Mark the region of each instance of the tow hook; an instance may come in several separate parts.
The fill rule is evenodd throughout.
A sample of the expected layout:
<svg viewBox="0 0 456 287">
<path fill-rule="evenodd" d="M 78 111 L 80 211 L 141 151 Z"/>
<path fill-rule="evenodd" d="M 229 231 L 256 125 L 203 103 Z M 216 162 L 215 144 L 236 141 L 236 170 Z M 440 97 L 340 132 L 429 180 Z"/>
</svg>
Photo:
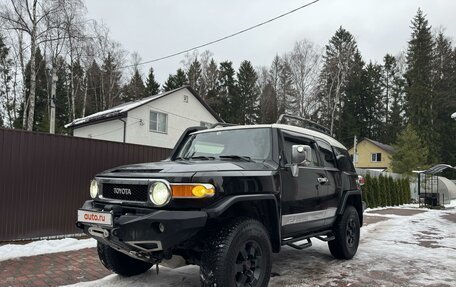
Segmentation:
<svg viewBox="0 0 456 287">
<path fill-rule="evenodd" d="M 108 238 L 109 236 L 109 231 L 105 229 L 97 227 L 89 227 L 88 230 L 89 233 L 93 236 L 97 237 Z"/>
</svg>

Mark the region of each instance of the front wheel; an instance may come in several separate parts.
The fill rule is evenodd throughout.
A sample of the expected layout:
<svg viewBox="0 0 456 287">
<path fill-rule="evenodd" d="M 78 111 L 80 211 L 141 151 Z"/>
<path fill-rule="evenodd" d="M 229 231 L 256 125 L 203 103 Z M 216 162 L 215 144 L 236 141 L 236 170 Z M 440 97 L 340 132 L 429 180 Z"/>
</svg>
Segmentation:
<svg viewBox="0 0 456 287">
<path fill-rule="evenodd" d="M 151 268 L 153 264 L 136 259 L 128 256 L 120 252 L 105 244 L 98 242 L 97 245 L 97 249 L 99 257 L 103 265 L 109 270 L 122 276 L 128 277 L 141 274 L 145 272 Z"/>
<path fill-rule="evenodd" d="M 358 248 L 360 236 L 360 223 L 358 213 L 356 209 L 352 206 L 347 206 L 342 216 L 337 220 L 333 229 L 335 239 L 328 242 L 329 249 L 334 258 L 341 259 L 351 259 L 356 253 Z"/>
<path fill-rule="evenodd" d="M 202 286 L 224 286 L 228 287 L 235 286 L 248 286 L 267 287 L 270 278 L 271 266 L 271 246 L 268 233 L 260 222 L 256 220 L 243 218 L 239 218 L 228 222 L 222 227 L 215 230 L 208 241 L 208 245 L 202 255 L 201 270 L 201 280 Z"/>
</svg>

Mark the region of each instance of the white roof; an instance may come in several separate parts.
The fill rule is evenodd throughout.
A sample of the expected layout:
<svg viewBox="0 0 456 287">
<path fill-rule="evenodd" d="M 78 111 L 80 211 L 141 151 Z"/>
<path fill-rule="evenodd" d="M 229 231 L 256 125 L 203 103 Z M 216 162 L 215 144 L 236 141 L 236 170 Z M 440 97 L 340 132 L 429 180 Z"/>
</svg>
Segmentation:
<svg viewBox="0 0 456 287">
<path fill-rule="evenodd" d="M 65 128 L 89 122 L 94 119 L 107 118 L 113 115 L 119 114 L 123 113 L 140 106 L 163 96 L 168 93 L 161 93 L 138 101 L 122 104 L 113 108 L 95 113 L 85 117 L 76 119 L 72 122 L 66 125 L 65 124 Z"/>
<path fill-rule="evenodd" d="M 133 109 L 148 103 L 165 96 L 181 90 L 186 89 L 191 92 L 210 113 L 219 121 L 224 121 L 203 101 L 190 86 L 184 86 L 179 88 L 169 91 L 164 92 L 154 95 L 147 97 L 143 99 L 132 102 L 122 104 L 107 110 L 101 111 L 82 118 L 75 119 L 74 121 L 64 126 L 66 128 L 72 127 L 91 122 L 105 119 L 118 116 L 121 116 L 125 113 Z"/>
<path fill-rule="evenodd" d="M 305 128 L 290 125 L 282 124 L 260 124 L 258 125 L 247 125 L 241 126 L 243 125 L 236 126 L 220 127 L 216 128 L 203 130 L 195 132 L 194 134 L 209 132 L 216 131 L 220 131 L 240 129 L 259 128 L 279 128 L 283 130 L 287 130 L 308 135 L 325 140 L 326 141 L 333 146 L 345 149 L 347 148 L 338 141 L 332 137 L 323 133 L 313 130 Z"/>
</svg>

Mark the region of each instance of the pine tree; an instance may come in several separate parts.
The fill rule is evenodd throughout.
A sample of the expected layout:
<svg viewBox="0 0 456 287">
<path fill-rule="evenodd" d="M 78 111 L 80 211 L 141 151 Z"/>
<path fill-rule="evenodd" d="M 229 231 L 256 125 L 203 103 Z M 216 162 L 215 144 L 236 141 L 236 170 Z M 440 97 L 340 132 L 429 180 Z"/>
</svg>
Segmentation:
<svg viewBox="0 0 456 287">
<path fill-rule="evenodd" d="M 347 84 L 347 80 L 356 52 L 358 51 L 356 42 L 352 34 L 343 28 L 341 26 L 332 37 L 326 46 L 322 71 L 320 75 L 319 94 L 320 101 L 319 111 L 322 123 L 330 128 L 332 133 L 336 134 L 337 138 L 341 138 L 340 129 L 341 124 L 340 115 L 340 109 L 343 104 L 342 98 Z"/>
<path fill-rule="evenodd" d="M 187 74 L 188 82 L 191 87 L 195 90 L 198 95 L 201 95 L 203 90 L 202 84 L 203 84 L 202 74 L 202 70 L 201 65 L 196 56 L 194 60 L 189 67 Z"/>
<path fill-rule="evenodd" d="M 38 47 L 35 56 L 35 61 L 37 69 L 36 76 L 35 104 L 35 110 L 34 117 L 33 130 L 37 131 L 48 132 L 49 130 L 49 106 L 47 86 L 46 67 L 46 62 Z M 15 122 L 14 126 L 17 128 L 22 128 L 22 120 L 24 107 L 23 103 L 20 108 L 19 115 Z M 26 87 L 30 87 L 30 60 L 26 66 L 26 73 L 25 82 Z M 30 92 L 27 88 L 25 96 L 24 103 L 27 103 Z"/>
<path fill-rule="evenodd" d="M 155 79 L 154 71 L 152 67 L 151 67 L 149 71 L 149 73 L 146 80 L 144 93 L 146 97 L 149 96 L 155 95 L 160 93 L 160 85 Z"/>
<path fill-rule="evenodd" d="M 399 205 L 403 205 L 405 202 L 405 195 L 403 186 L 402 181 L 403 183 L 403 179 L 402 178 L 395 181 L 395 187 L 398 193 L 399 203 Z"/>
<path fill-rule="evenodd" d="M 395 152 L 392 157 L 392 166 L 393 172 L 397 173 L 412 174 L 412 170 L 420 169 L 425 167 L 427 159 L 428 153 L 428 149 L 421 141 L 417 134 L 413 129 L 411 125 L 408 125 L 404 131 L 399 135 L 397 143 L 393 145 L 395 148 Z"/>
<path fill-rule="evenodd" d="M 409 178 L 407 178 L 405 179 L 405 183 L 406 199 L 406 203 L 411 203 L 411 194 L 410 183 Z"/>
<path fill-rule="evenodd" d="M 101 84 L 102 82 L 102 71 L 96 61 L 93 61 L 91 65 L 88 69 L 86 73 L 87 81 L 87 97 L 85 107 L 81 113 L 81 117 L 83 117 L 97 112 L 103 110 L 103 106 L 102 93 L 103 88 Z"/>
<path fill-rule="evenodd" d="M 219 71 L 216 62 L 212 58 L 208 66 L 206 72 L 206 81 L 205 79 L 206 84 L 207 94 L 201 96 L 205 99 L 208 104 L 214 111 L 219 112 L 221 109 L 221 103 L 219 95 L 220 88 L 218 78 L 219 80 Z"/>
<path fill-rule="evenodd" d="M 268 72 L 268 78 L 267 80 L 273 90 L 275 95 L 276 95 L 277 100 L 278 112 L 280 112 L 283 107 L 280 105 L 285 105 L 283 96 L 278 92 L 280 88 L 279 86 L 280 82 L 280 75 L 282 70 L 283 64 L 282 66 L 283 62 L 282 59 L 277 55 L 274 57 Z"/>
<path fill-rule="evenodd" d="M 67 69 L 69 70 L 67 74 L 68 81 L 69 97 L 68 101 L 69 106 L 68 117 L 66 123 L 71 123 L 75 118 L 83 117 L 82 112 L 84 108 L 84 100 L 85 98 L 86 74 L 83 67 L 79 60 L 74 61 L 72 67 L 69 63 Z M 72 96 L 74 96 L 74 104 L 73 101 Z M 68 132 L 68 130 L 64 130 L 66 131 L 61 132 Z"/>
<path fill-rule="evenodd" d="M 385 177 L 381 175 L 380 175 L 378 179 L 378 191 L 380 194 L 381 202 L 381 206 L 384 207 L 388 205 L 388 191 L 385 182 Z"/>
<path fill-rule="evenodd" d="M 379 207 L 383 205 L 383 193 L 381 192 L 380 179 L 379 177 L 376 177 L 374 183 L 375 196 L 377 205 L 377 207 Z"/>
<path fill-rule="evenodd" d="M 102 87 L 101 94 L 102 106 L 101 110 L 108 109 L 117 105 L 121 103 L 121 81 L 122 75 L 119 69 L 117 61 L 111 53 L 107 53 L 109 54 L 104 58 L 101 68 L 102 71 L 101 76 L 102 77 L 101 82 Z"/>
<path fill-rule="evenodd" d="M 277 92 L 278 104 L 278 114 L 289 113 L 295 113 L 299 112 L 299 107 L 297 106 L 296 95 L 296 91 L 294 87 L 293 75 L 290 67 L 287 61 L 283 61 L 281 69 L 279 75 L 279 80 Z"/>
<path fill-rule="evenodd" d="M 65 62 L 64 58 L 60 57 L 56 60 L 57 64 L 54 66 L 57 68 L 57 72 L 56 72 L 58 79 L 56 83 L 55 112 L 56 117 L 55 122 L 55 132 L 58 134 L 63 134 L 67 132 L 64 125 L 68 123 L 71 116 L 71 107 L 69 97 L 69 89 L 71 88 L 69 79 L 69 75 L 67 72 L 67 66 Z"/>
<path fill-rule="evenodd" d="M 371 177 L 370 174 L 367 174 L 365 178 L 365 183 L 366 181 L 365 187 L 366 185 L 365 189 L 367 190 L 368 196 L 369 207 L 372 208 L 379 206 L 376 200 L 376 196 L 374 188 L 374 184 L 375 178 Z M 364 188 L 363 191 L 364 193 Z"/>
<path fill-rule="evenodd" d="M 340 107 L 340 120 L 343 124 L 340 129 L 339 134 L 339 140 L 346 145 L 351 145 L 353 136 L 364 137 L 368 136 L 365 128 L 362 128 L 365 124 L 364 120 L 371 116 L 366 109 L 366 103 L 364 103 L 365 93 L 366 79 L 364 67 L 365 64 L 359 52 L 355 52 L 354 61 L 350 70 L 349 73 L 347 82 L 342 100 L 344 104 Z"/>
<path fill-rule="evenodd" d="M 133 74 L 128 84 L 124 86 L 123 91 L 122 101 L 125 102 L 129 102 L 139 100 L 145 97 L 145 88 L 144 83 L 138 69 L 135 69 Z"/>
<path fill-rule="evenodd" d="M 277 100 L 275 91 L 272 84 L 268 82 L 263 89 L 260 98 L 260 122 L 266 124 L 275 123 L 278 117 L 277 112 L 278 108 L 277 107 Z"/>
<path fill-rule="evenodd" d="M 412 21 L 412 35 L 408 45 L 407 56 L 407 68 L 406 75 L 407 83 L 406 92 L 408 107 L 407 111 L 410 123 L 423 143 L 429 151 L 428 155 L 427 162 L 435 162 L 437 159 L 437 142 L 438 137 L 436 133 L 434 124 L 435 120 L 435 98 L 432 89 L 432 80 L 433 56 L 434 43 L 431 32 L 431 27 L 420 8 Z"/>
<path fill-rule="evenodd" d="M 365 74 L 364 87 L 365 91 L 362 98 L 363 113 L 360 116 L 362 123 L 362 129 L 361 133 L 365 135 L 370 138 L 376 139 L 380 138 L 382 128 L 381 123 L 381 118 L 380 118 L 382 107 L 381 99 L 382 95 L 382 89 L 380 85 L 381 72 L 381 68 L 378 64 L 369 63 L 365 69 Z"/>
<path fill-rule="evenodd" d="M 239 97 L 241 102 L 240 109 L 240 124 L 254 124 L 258 121 L 259 115 L 258 105 L 259 95 L 258 89 L 256 83 L 258 78 L 257 74 L 255 70 L 249 61 L 243 61 L 240 66 L 239 70 L 237 74 L 237 81 L 238 85 Z"/>
<path fill-rule="evenodd" d="M 175 89 L 180 88 L 186 85 L 188 85 L 188 81 L 187 77 L 185 73 L 182 69 L 179 68 L 176 72 L 176 74 L 174 75 L 169 75 L 169 76 L 166 82 L 164 83 L 163 88 L 164 91 L 170 91 Z"/>
<path fill-rule="evenodd" d="M 382 143 L 390 144 L 395 143 L 397 136 L 404 127 L 404 120 L 403 116 L 404 104 L 404 87 L 405 83 L 403 78 L 399 71 L 396 58 L 388 54 L 384 58 L 382 73 L 381 84 L 383 88 L 383 95 L 382 102 L 383 106 L 382 113 L 384 116 L 382 133 L 379 139 Z"/>
<path fill-rule="evenodd" d="M 241 118 L 240 111 L 241 101 L 240 101 L 238 89 L 235 78 L 235 71 L 232 66 L 232 62 L 230 61 L 220 62 L 220 65 L 218 74 L 219 100 L 218 100 L 220 107 L 220 115 L 226 122 L 235 123 L 239 123 Z"/>
<path fill-rule="evenodd" d="M 393 178 L 391 177 L 389 177 L 389 186 L 391 193 L 391 204 L 392 206 L 396 206 L 399 205 L 399 201 L 398 196 L 397 197 L 398 191 L 396 190 L 396 186 Z"/>
<path fill-rule="evenodd" d="M 453 53 L 451 41 L 441 32 L 437 34 L 435 41 L 434 64 L 433 89 L 435 101 L 435 125 L 437 137 L 433 144 L 438 146 L 433 150 L 437 150 L 439 154 L 438 161 L 453 165 L 456 165 L 456 147 L 454 137 L 456 134 L 456 121 L 450 120 L 451 114 L 456 111 L 456 60 Z"/>
</svg>

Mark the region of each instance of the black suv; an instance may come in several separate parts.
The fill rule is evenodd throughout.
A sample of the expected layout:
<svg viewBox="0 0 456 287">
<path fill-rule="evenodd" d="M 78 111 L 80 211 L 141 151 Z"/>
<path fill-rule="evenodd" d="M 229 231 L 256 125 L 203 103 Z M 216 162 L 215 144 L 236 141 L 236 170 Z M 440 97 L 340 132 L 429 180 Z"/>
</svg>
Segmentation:
<svg viewBox="0 0 456 287">
<path fill-rule="evenodd" d="M 130 276 L 145 272 L 154 265 L 174 257 L 184 259 L 186 263 L 200 265 L 202 286 L 268 286 L 271 269 L 271 252 L 278 252 L 284 244 L 300 250 L 311 246 L 311 238 L 327 241 L 331 254 L 337 259 L 351 259 L 357 251 L 363 218 L 363 205 L 358 178 L 345 147 L 326 133 L 323 128 L 309 121 L 300 119 L 305 124 L 305 128 L 289 124 L 278 124 L 243 126 L 217 126 L 209 129 L 200 127 L 190 128 L 185 131 L 168 159 L 160 162 L 130 165 L 116 168 L 98 174 L 90 184 L 90 194 L 93 199 L 86 202 L 78 212 L 77 226 L 98 241 L 98 254 L 105 267 L 119 275 Z M 297 120 L 291 116 L 281 116 L 280 120 Z"/>
</svg>

